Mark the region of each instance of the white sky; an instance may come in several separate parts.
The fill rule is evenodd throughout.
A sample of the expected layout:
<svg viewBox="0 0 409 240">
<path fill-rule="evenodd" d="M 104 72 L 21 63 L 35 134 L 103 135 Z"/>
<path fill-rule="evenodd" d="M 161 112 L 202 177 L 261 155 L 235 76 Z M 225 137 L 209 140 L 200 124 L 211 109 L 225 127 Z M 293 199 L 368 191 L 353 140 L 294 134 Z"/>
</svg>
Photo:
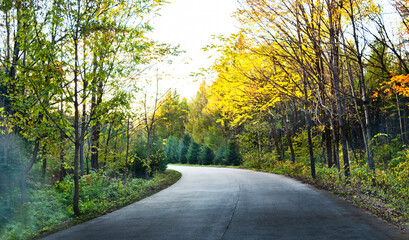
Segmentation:
<svg viewBox="0 0 409 240">
<path fill-rule="evenodd" d="M 179 94 L 189 100 L 195 95 L 202 80 L 188 76 L 193 72 L 199 72 L 201 68 L 208 68 L 213 62 L 215 58 L 209 58 L 210 53 L 200 50 L 205 46 L 214 42 L 211 35 L 229 35 L 238 31 L 237 25 L 232 15 L 238 6 L 237 0 L 169 0 L 170 3 L 163 6 L 160 12 L 160 15 L 152 20 L 151 24 L 154 29 L 148 36 L 152 39 L 162 43 L 169 43 L 173 45 L 180 45 L 180 49 L 187 52 L 178 57 L 173 59 L 173 63 L 169 66 L 160 68 L 167 74 L 161 84 L 161 88 L 176 88 Z"/>
</svg>

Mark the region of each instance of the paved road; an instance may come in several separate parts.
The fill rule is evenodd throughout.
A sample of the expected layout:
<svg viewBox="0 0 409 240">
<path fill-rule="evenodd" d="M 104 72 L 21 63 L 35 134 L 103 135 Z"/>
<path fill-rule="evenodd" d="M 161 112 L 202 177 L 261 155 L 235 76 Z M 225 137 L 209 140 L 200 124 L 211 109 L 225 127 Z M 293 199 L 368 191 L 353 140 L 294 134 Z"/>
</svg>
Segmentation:
<svg viewBox="0 0 409 240">
<path fill-rule="evenodd" d="M 393 227 L 365 212 L 356 208 L 326 192 L 318 190 L 288 178 L 276 175 L 245 170 L 234 169 L 170 166 L 184 175 L 178 183 L 161 192 L 134 204 L 112 213 L 55 234 L 45 239 L 91 239 L 141 239 L 145 240 L 156 239 L 194 240 L 199 239 L 232 239 L 236 240 L 245 239 L 327 239 L 331 240 L 336 239 L 409 239 L 408 235 L 404 235 Z"/>
</svg>

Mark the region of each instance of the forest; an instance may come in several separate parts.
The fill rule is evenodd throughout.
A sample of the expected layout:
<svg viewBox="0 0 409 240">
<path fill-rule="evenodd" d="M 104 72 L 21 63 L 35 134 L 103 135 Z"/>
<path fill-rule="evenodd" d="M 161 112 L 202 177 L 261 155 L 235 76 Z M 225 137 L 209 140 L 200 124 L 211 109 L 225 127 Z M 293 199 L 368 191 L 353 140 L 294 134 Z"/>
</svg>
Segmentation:
<svg viewBox="0 0 409 240">
<path fill-rule="evenodd" d="M 174 89 L 162 90 L 160 86 L 167 76 L 155 66 L 183 53 L 178 47 L 150 40 L 146 34 L 152 30 L 149 22 L 167 2 L 160 0 L 2 0 L 0 4 L 0 225 L 0 239 L 26 239 L 40 236 L 74 219 L 82 221 L 136 201 L 155 189 L 159 190 L 176 181 L 181 176 L 166 169 L 168 163 L 177 164 L 232 166 L 287 175 L 318 185 L 333 192 L 403 228 L 409 224 L 409 153 L 408 149 L 409 79 L 409 9 L 407 0 L 393 0 L 388 3 L 375 0 L 278 0 L 239 0 L 240 5 L 235 14 L 241 30 L 230 36 L 215 36 L 215 42 L 204 47 L 204 51 L 216 50 L 220 55 L 212 66 L 201 73 L 211 79 L 202 83 L 195 97 L 188 100 Z"/>
</svg>

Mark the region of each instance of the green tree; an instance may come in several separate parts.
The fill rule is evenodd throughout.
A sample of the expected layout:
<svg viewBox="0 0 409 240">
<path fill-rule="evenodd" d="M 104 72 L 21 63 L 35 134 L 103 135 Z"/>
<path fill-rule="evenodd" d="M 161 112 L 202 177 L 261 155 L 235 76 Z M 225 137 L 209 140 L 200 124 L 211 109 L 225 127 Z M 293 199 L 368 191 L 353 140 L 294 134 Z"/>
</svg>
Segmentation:
<svg viewBox="0 0 409 240">
<path fill-rule="evenodd" d="M 185 131 L 185 126 L 189 112 L 187 102 L 185 98 L 181 100 L 179 95 L 175 90 L 172 92 L 168 92 L 162 104 L 158 110 L 158 113 L 156 127 L 157 134 L 162 138 L 165 139 L 170 136 L 174 136 L 178 138 L 182 137 Z"/>
<path fill-rule="evenodd" d="M 166 156 L 167 162 L 171 163 L 175 163 L 179 162 L 179 153 L 178 155 L 179 147 L 179 141 L 175 136 L 171 136 L 166 139 Z"/>
<path fill-rule="evenodd" d="M 192 140 L 189 134 L 186 133 L 180 141 L 179 148 L 179 162 L 183 164 L 185 164 L 188 162 L 187 157 L 188 150 L 190 145 L 192 141 Z"/>
<path fill-rule="evenodd" d="M 213 164 L 213 159 L 214 161 L 215 156 L 214 152 L 208 146 L 204 145 L 202 145 L 200 150 L 199 159 L 199 163 L 203 165 L 209 165 Z"/>
<path fill-rule="evenodd" d="M 197 164 L 199 163 L 200 145 L 193 140 L 192 140 L 189 146 L 189 148 L 186 156 L 188 164 Z"/>
<path fill-rule="evenodd" d="M 227 148 L 226 157 L 225 162 L 226 160 L 226 165 L 232 165 L 236 166 L 240 165 L 241 159 L 238 146 L 235 140 L 234 139 L 230 139 L 232 140 L 229 140 Z"/>
</svg>

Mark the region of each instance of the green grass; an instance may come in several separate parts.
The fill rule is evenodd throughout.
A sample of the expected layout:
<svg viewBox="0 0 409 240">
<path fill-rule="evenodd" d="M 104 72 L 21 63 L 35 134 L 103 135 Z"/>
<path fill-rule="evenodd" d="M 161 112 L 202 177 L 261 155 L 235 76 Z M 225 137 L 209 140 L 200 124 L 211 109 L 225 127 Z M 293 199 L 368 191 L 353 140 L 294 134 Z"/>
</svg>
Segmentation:
<svg viewBox="0 0 409 240">
<path fill-rule="evenodd" d="M 208 167 L 225 168 L 240 168 L 240 166 L 223 165 L 208 165 L 192 164 L 185 164 L 175 163 L 171 163 L 173 164 L 168 164 L 168 166 L 183 166 L 200 167 Z"/>
<path fill-rule="evenodd" d="M 116 210 L 154 194 L 168 187 L 178 181 L 182 175 L 178 172 L 173 170 L 167 170 L 163 173 L 155 173 L 151 180 L 139 179 L 129 179 L 126 181 L 106 176 L 103 172 L 98 172 L 83 176 L 80 180 L 81 191 L 80 192 L 80 209 L 82 213 L 81 217 L 76 217 L 72 210 L 72 199 L 73 179 L 69 177 L 54 186 L 45 187 L 30 191 L 30 200 L 27 204 L 19 205 L 10 211 L 7 220 L 0 223 L 0 239 L 4 240 L 15 239 L 37 239 L 51 234 L 58 231 L 103 215 Z M 14 197 L 19 197 L 17 191 Z"/>
</svg>

